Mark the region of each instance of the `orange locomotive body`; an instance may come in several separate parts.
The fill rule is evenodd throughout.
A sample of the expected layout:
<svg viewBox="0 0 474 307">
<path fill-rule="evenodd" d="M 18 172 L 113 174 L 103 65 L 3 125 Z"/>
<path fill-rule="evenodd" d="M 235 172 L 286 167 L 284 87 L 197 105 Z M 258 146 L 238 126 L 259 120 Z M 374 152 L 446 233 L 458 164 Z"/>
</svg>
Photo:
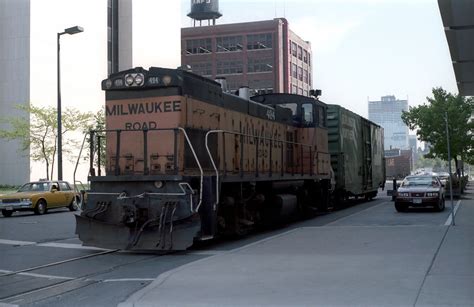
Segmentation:
<svg viewBox="0 0 474 307">
<path fill-rule="evenodd" d="M 160 68 L 137 68 L 112 75 L 101 84 L 106 92 L 106 131 L 91 131 L 90 190 L 82 213 L 77 218 L 77 232 L 84 244 L 102 247 L 141 250 L 184 250 L 196 240 L 205 240 L 223 234 L 241 234 L 259 225 L 280 223 L 306 214 L 314 209 L 326 209 L 329 198 L 331 173 L 326 123 L 326 105 L 314 98 L 287 94 L 267 94 L 246 99 L 223 91 L 220 84 L 186 71 Z"/>
</svg>

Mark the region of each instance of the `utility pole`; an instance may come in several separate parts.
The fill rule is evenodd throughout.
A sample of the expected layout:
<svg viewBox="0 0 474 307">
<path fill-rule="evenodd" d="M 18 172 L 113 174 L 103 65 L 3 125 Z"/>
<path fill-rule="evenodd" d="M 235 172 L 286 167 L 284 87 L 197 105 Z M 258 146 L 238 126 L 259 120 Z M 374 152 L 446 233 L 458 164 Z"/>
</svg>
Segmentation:
<svg viewBox="0 0 474 307">
<path fill-rule="evenodd" d="M 450 185 L 450 196 L 451 206 L 452 226 L 455 226 L 454 205 L 453 202 L 453 197 L 452 178 L 451 158 L 450 143 L 449 131 L 448 118 L 448 114 L 446 110 L 445 112 L 446 132 L 447 145 L 448 153 L 448 165 Z"/>
</svg>

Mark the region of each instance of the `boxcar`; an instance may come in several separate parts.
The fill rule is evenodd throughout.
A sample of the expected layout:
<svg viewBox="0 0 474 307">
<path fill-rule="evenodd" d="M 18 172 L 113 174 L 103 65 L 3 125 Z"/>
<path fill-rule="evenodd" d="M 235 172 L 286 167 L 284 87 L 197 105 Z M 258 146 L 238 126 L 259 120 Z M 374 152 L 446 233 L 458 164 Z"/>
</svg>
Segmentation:
<svg viewBox="0 0 474 307">
<path fill-rule="evenodd" d="M 385 178 L 384 145 L 383 147 L 383 128 L 368 120 L 338 105 L 328 105 L 328 111 L 327 118 L 329 150 L 331 157 L 331 165 L 335 175 L 336 186 L 333 194 L 336 202 L 337 203 L 349 197 L 363 197 L 370 199 L 376 196 L 379 188 L 384 186 Z"/>
</svg>

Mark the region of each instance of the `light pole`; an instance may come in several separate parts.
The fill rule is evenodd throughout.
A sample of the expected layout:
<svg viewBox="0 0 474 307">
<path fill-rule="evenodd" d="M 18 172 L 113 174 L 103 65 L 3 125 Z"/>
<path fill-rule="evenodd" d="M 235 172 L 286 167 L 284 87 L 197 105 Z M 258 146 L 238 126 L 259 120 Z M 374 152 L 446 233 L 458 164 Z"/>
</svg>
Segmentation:
<svg viewBox="0 0 474 307">
<path fill-rule="evenodd" d="M 451 159 L 450 140 L 449 133 L 448 114 L 446 110 L 445 114 L 446 132 L 447 143 L 448 155 L 448 165 L 450 188 L 450 193 L 451 209 L 451 213 L 452 221 L 451 225 L 455 226 L 455 219 L 454 210 L 453 199 L 452 178 Z"/>
<path fill-rule="evenodd" d="M 69 34 L 71 35 L 83 32 L 83 28 L 79 26 L 76 26 L 65 29 L 63 33 L 57 33 L 57 112 L 58 132 L 57 130 L 58 138 L 57 146 L 58 150 L 58 180 L 63 180 L 62 163 L 62 128 L 61 105 L 61 101 L 60 78 L 60 36 L 64 34 Z"/>
</svg>

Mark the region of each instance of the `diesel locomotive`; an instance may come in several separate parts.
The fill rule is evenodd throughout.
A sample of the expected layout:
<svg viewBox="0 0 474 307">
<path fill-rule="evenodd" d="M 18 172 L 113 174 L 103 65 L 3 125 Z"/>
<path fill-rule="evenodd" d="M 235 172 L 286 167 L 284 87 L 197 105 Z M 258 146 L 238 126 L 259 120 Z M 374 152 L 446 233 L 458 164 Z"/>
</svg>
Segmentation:
<svg viewBox="0 0 474 307">
<path fill-rule="evenodd" d="M 83 244 L 107 248 L 133 250 L 182 250 L 191 246 L 195 241 L 211 239 L 220 235 L 239 235 L 261 225 L 274 225 L 327 208 L 335 185 L 328 145 L 327 106 L 316 98 L 289 94 L 264 94 L 249 98 L 228 93 L 220 83 L 181 69 L 149 68 L 136 68 L 113 74 L 101 83 L 105 94 L 106 131 L 90 131 L 90 170 L 89 174 L 90 188 L 87 192 L 81 214 L 76 216 L 76 232 Z"/>
</svg>

